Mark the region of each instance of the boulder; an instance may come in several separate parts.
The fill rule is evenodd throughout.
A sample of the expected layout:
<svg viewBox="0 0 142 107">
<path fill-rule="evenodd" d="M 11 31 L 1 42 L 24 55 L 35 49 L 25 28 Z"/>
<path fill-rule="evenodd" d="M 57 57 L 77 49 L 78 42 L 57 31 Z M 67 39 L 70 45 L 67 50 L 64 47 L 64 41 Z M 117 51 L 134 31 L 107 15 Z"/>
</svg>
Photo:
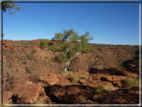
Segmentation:
<svg viewBox="0 0 142 107">
<path fill-rule="evenodd" d="M 122 82 L 120 81 L 114 81 L 113 83 L 115 87 L 122 87 Z"/>
<path fill-rule="evenodd" d="M 3 93 L 3 104 L 9 104 L 13 103 L 12 99 L 13 93 L 11 91 L 7 91 Z"/>
<path fill-rule="evenodd" d="M 79 82 L 82 83 L 86 83 L 86 80 L 84 79 L 80 79 Z"/>
<path fill-rule="evenodd" d="M 37 104 L 47 104 L 51 103 L 50 97 L 47 96 L 44 90 L 44 88 L 41 88 L 39 94 L 38 101 L 37 99 Z"/>
<path fill-rule="evenodd" d="M 71 103 L 75 103 L 79 101 L 78 97 L 78 93 L 80 93 L 80 91 L 79 87 L 75 86 L 73 87 L 66 87 L 66 102 Z"/>
<path fill-rule="evenodd" d="M 71 83 L 68 79 L 62 78 L 60 79 L 59 80 L 56 84 L 57 85 L 63 86 L 63 87 L 68 85 L 72 85 L 74 83 Z"/>
<path fill-rule="evenodd" d="M 127 76 L 118 76 L 114 75 L 113 74 L 112 79 L 113 82 L 120 81 L 124 80 L 126 77 Z"/>
<path fill-rule="evenodd" d="M 59 79 L 58 78 L 55 74 L 51 74 L 48 76 L 40 76 L 39 80 L 45 82 L 43 83 L 47 83 L 49 85 L 55 85 L 56 83 L 56 81 L 57 83 Z"/>
<path fill-rule="evenodd" d="M 37 101 L 37 99 L 38 99 L 41 86 L 37 84 L 32 84 L 34 83 L 27 82 L 27 84 L 26 84 L 19 90 L 18 97 L 18 103 L 23 104 L 31 104 Z"/>
<path fill-rule="evenodd" d="M 117 90 L 109 92 L 101 93 L 97 94 L 93 96 L 93 101 L 97 102 L 99 104 L 138 104 L 139 102 L 139 95 L 138 93 L 139 87 L 133 87 L 131 88 L 121 88 Z"/>
</svg>

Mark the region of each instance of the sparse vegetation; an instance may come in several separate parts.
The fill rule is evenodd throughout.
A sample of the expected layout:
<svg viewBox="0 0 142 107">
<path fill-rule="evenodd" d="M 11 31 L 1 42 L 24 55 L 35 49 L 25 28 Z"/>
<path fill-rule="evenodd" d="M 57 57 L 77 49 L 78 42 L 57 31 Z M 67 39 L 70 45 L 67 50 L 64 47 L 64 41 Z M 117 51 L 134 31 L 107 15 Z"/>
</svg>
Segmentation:
<svg viewBox="0 0 142 107">
<path fill-rule="evenodd" d="M 25 67 L 26 72 L 30 74 L 32 73 L 30 69 L 27 67 Z"/>
<path fill-rule="evenodd" d="M 48 56 L 45 56 L 45 59 L 48 59 Z"/>
<path fill-rule="evenodd" d="M 82 97 L 78 99 L 81 101 L 84 101 L 89 99 L 85 96 Z"/>
<path fill-rule="evenodd" d="M 30 55 L 28 53 L 27 57 L 30 61 L 32 59 Z"/>
<path fill-rule="evenodd" d="M 77 73 L 72 73 L 74 72 L 70 71 L 67 73 L 66 73 L 62 71 L 61 74 L 62 76 L 67 77 L 68 77 L 71 82 L 73 83 L 77 83 L 81 78 L 86 80 L 90 77 L 87 75 L 81 75 Z"/>
<path fill-rule="evenodd" d="M 106 92 L 114 90 L 114 86 L 110 84 L 101 84 L 96 88 L 95 89 L 95 93 L 98 94 L 99 93 Z"/>
<path fill-rule="evenodd" d="M 139 86 L 139 81 L 136 80 L 134 83 L 134 79 L 130 78 L 132 77 L 128 77 L 126 78 L 122 81 L 123 83 L 123 85 L 124 83 L 126 87 L 128 87 Z"/>
<path fill-rule="evenodd" d="M 34 49 L 32 52 L 32 54 L 37 53 L 37 50 Z"/>
<path fill-rule="evenodd" d="M 18 49 L 19 48 L 13 48 L 13 52 L 9 49 L 4 50 L 3 68 L 3 81 L 2 79 L 4 89 L 2 90 L 5 91 L 10 91 L 23 82 L 23 77 L 28 77 L 28 76 L 36 74 L 40 76 L 40 77 L 45 76 L 49 76 L 58 74 L 57 76 L 58 80 L 57 85 L 59 84 L 64 85 L 64 80 L 67 79 L 71 81 L 73 83 L 81 84 L 85 84 L 87 86 L 83 86 L 83 93 L 81 88 L 78 98 L 77 99 L 77 100 L 82 101 L 88 100 L 92 100 L 95 92 L 95 94 L 111 91 L 115 89 L 114 88 L 113 85 L 109 84 L 101 84 L 96 88 L 94 89 L 94 93 L 92 92 L 92 88 L 87 88 L 90 86 L 95 84 L 91 84 L 89 83 L 93 83 L 96 79 L 98 79 L 100 75 L 97 77 L 97 73 L 104 73 L 105 75 L 105 71 L 109 71 L 108 69 L 110 68 L 110 72 L 106 72 L 106 75 L 110 73 L 110 75 L 114 73 L 118 74 L 119 75 L 123 75 L 123 73 L 118 73 L 112 70 L 111 71 L 111 66 L 118 67 L 118 68 L 122 67 L 125 74 L 125 70 L 130 71 L 126 69 L 126 66 L 117 66 L 117 59 L 114 59 L 119 55 L 120 65 L 124 56 L 124 61 L 135 58 L 135 59 L 138 58 L 139 54 L 138 49 L 134 56 L 138 56 L 136 57 L 132 57 L 131 55 L 132 51 L 134 53 L 136 49 L 134 49 L 126 56 L 127 51 L 127 47 L 125 50 L 121 50 L 117 49 L 117 47 L 121 49 L 121 47 L 120 46 L 112 47 L 116 48 L 116 52 L 115 49 L 108 49 L 108 47 L 106 44 L 106 50 L 104 46 L 100 46 L 100 44 L 94 44 L 92 45 L 88 44 L 89 50 L 85 49 L 83 50 L 81 46 L 86 46 L 84 45 L 80 45 L 81 40 L 75 41 L 72 44 L 68 37 L 69 41 L 65 40 L 61 40 L 60 42 L 57 40 L 50 41 L 48 42 L 43 40 L 43 46 L 45 50 L 36 49 L 36 48 L 32 50 L 30 47 L 25 48 L 23 45 Z M 135 86 L 139 86 L 139 81 L 137 78 L 135 82 L 132 78 L 126 78 L 126 80 L 123 80 L 121 84 L 121 81 L 114 83 L 116 89 L 122 86 L 132 87 Z M 131 72 L 135 73 L 135 71 L 139 68 L 134 64 L 138 64 L 137 59 L 135 63 L 130 63 L 130 68 L 134 67 L 133 71 Z M 34 77 L 32 79 L 31 77 L 27 80 L 35 84 L 40 83 L 40 81 Z M 104 79 L 100 78 L 100 81 L 106 81 L 110 82 L 111 77 L 107 77 Z M 69 65 L 67 68 L 67 72 L 64 72 L 65 65 L 69 61 L 70 61 Z M 20 44 L 23 42 L 24 46 L 32 45 L 32 43 L 28 42 L 28 44 L 22 41 Z M 34 104 L 43 104 L 43 103 L 37 100 Z M 102 55 L 98 50 L 97 52 L 97 48 L 103 49 L 102 50 Z M 42 86 L 44 87 L 47 85 L 42 82 Z M 90 97 L 84 95 L 86 93 L 90 95 Z M 89 76 L 92 77 L 88 80 Z M 50 51 L 52 52 L 48 52 L 48 48 Z M 91 51 L 91 49 L 95 51 L 95 52 Z M 16 77 L 11 77 L 14 75 Z M 76 53 L 78 53 L 79 52 L 78 56 Z M 99 84 L 97 83 L 96 83 L 97 86 Z M 69 47 L 73 47 L 72 49 Z M 72 62 L 71 58 L 73 58 Z M 91 70 L 88 68 L 92 68 Z M 63 71 L 59 73 L 59 71 Z M 112 81 L 115 80 L 114 78 Z M 17 46 L 16 43 L 15 46 Z M 10 41 L 13 42 L 15 41 Z M 39 40 L 38 43 L 40 42 Z M 34 58 L 33 56 L 34 53 Z M 79 88 L 80 90 L 80 85 Z"/>
<path fill-rule="evenodd" d="M 10 55 L 7 55 L 6 58 L 8 61 L 10 57 Z"/>
</svg>

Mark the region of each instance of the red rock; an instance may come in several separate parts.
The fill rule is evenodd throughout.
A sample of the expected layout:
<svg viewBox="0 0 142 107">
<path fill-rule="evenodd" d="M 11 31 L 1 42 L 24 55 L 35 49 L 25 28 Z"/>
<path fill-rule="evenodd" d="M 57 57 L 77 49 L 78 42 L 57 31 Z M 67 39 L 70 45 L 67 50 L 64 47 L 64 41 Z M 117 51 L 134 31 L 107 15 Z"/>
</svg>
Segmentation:
<svg viewBox="0 0 142 107">
<path fill-rule="evenodd" d="M 53 85 L 57 83 L 59 79 L 58 79 L 56 75 L 50 74 L 50 76 L 41 76 L 39 79 L 44 82 L 50 85 Z"/>
<path fill-rule="evenodd" d="M 120 81 L 124 80 L 126 77 L 127 76 L 119 76 L 113 75 L 112 78 L 113 82 Z"/>
<path fill-rule="evenodd" d="M 78 98 L 78 93 L 80 93 L 80 89 L 77 87 L 67 87 L 66 90 L 66 101 L 69 103 L 75 103 L 79 101 Z"/>
<path fill-rule="evenodd" d="M 114 81 L 113 84 L 116 84 L 114 86 L 118 87 L 122 87 L 122 83 L 118 81 Z"/>
<path fill-rule="evenodd" d="M 87 81 L 84 79 L 80 79 L 79 82 L 81 83 L 85 83 Z"/>
<path fill-rule="evenodd" d="M 21 104 L 31 104 L 35 102 L 36 101 L 37 101 L 39 94 L 41 86 L 37 84 L 34 84 L 28 83 L 22 87 L 19 91 L 18 96 L 18 102 Z"/>
<path fill-rule="evenodd" d="M 40 101 L 36 103 L 41 104 L 50 103 L 51 101 L 49 96 L 47 96 L 44 90 L 44 88 L 41 88 L 39 94 L 38 101 Z"/>
<path fill-rule="evenodd" d="M 101 77 L 96 75 L 97 76 L 92 76 L 92 80 L 100 80 Z"/>
<path fill-rule="evenodd" d="M 74 84 L 72 83 L 67 79 L 63 78 L 62 78 L 60 79 L 59 80 L 56 84 L 64 87 L 65 86 Z"/>
<path fill-rule="evenodd" d="M 13 93 L 9 91 L 7 91 L 3 93 L 3 104 L 11 104 L 12 102 L 12 97 Z"/>
<path fill-rule="evenodd" d="M 89 76 L 89 79 L 87 80 L 92 81 L 92 76 Z"/>
</svg>

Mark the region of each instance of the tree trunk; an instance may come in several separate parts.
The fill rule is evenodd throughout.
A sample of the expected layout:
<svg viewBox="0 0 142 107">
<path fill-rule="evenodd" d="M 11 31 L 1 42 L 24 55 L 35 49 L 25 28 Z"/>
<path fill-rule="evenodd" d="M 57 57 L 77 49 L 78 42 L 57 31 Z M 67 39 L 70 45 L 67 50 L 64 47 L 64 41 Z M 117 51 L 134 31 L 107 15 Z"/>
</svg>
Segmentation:
<svg viewBox="0 0 142 107">
<path fill-rule="evenodd" d="M 73 60 L 79 53 L 79 52 L 74 56 L 70 59 L 70 60 L 65 63 L 65 67 L 64 72 L 68 71 L 67 70 L 67 68 L 70 64 L 71 60 Z"/>
</svg>

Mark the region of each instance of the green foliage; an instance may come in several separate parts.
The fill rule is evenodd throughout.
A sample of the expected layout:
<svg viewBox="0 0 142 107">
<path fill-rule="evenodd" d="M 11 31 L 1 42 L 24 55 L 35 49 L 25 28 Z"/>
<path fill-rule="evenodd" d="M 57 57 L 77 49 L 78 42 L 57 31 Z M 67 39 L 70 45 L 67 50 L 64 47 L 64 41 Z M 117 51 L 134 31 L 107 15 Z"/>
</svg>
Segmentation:
<svg viewBox="0 0 142 107">
<path fill-rule="evenodd" d="M 32 73 L 30 69 L 27 67 L 25 67 L 26 72 L 30 74 Z"/>
<path fill-rule="evenodd" d="M 34 49 L 32 52 L 32 54 L 35 53 L 37 53 L 37 50 Z"/>
<path fill-rule="evenodd" d="M 30 55 L 28 53 L 27 57 L 30 61 L 32 59 Z"/>
<path fill-rule="evenodd" d="M 47 55 L 46 57 L 45 55 L 45 59 L 48 59 Z"/>
<path fill-rule="evenodd" d="M 43 51 L 44 49 L 44 45 L 48 45 L 49 43 L 50 42 L 46 39 L 42 39 L 40 42 L 40 47 Z"/>
<path fill-rule="evenodd" d="M 89 99 L 85 96 L 84 96 L 80 98 L 79 97 L 79 101 L 84 101 Z"/>
<path fill-rule="evenodd" d="M 13 12 L 10 12 L 11 15 L 16 13 L 17 10 L 18 11 L 22 8 L 19 6 L 15 3 L 14 4 L 14 0 L 9 0 L 8 2 L 6 1 L 2 1 L 4 2 L 0 3 L 0 9 L 1 7 L 2 11 L 6 12 L 8 11 L 6 10 L 11 11 Z M 14 8 L 15 11 L 13 11 L 13 9 Z"/>
<path fill-rule="evenodd" d="M 59 32 L 60 33 L 55 33 L 55 35 L 52 39 L 52 41 L 58 40 L 56 41 L 58 41 L 58 45 L 54 45 L 51 41 L 50 45 L 49 42 L 45 40 L 41 40 L 40 44 L 40 48 L 43 49 L 44 49 L 45 45 L 48 45 L 48 47 L 47 47 L 49 51 L 60 52 L 61 52 L 60 55 L 60 56 L 62 59 L 62 61 L 66 61 L 65 62 L 69 60 L 69 59 L 75 55 L 77 54 L 75 53 L 81 52 L 83 53 L 94 52 L 94 50 L 90 44 L 89 45 L 88 41 L 93 39 L 93 37 L 89 37 L 89 32 L 87 32 L 83 35 L 81 35 L 79 36 L 77 32 L 76 32 L 72 29 L 71 28 L 68 32 L 68 30 L 64 30 L 63 33 Z M 77 41 L 80 43 L 75 43 L 73 42 Z M 65 40 L 69 40 L 67 41 L 65 43 Z"/>
<path fill-rule="evenodd" d="M 61 56 L 62 60 L 66 62 L 66 55 L 64 53 L 60 53 L 60 58 Z"/>
<path fill-rule="evenodd" d="M 56 62 L 62 63 L 61 62 L 60 58 L 56 56 L 57 57 L 52 57 L 50 58 L 53 62 L 53 60 Z"/>
<path fill-rule="evenodd" d="M 40 41 L 40 45 L 39 45 L 42 50 L 44 50 L 44 46 L 42 45 L 45 45 L 41 42 Z"/>
<path fill-rule="evenodd" d="M 58 45 L 54 46 L 51 47 L 53 48 L 55 52 L 60 52 L 61 51 L 61 47 Z"/>
<path fill-rule="evenodd" d="M 96 58 L 99 58 L 98 54 L 97 56 L 96 54 Z"/>
<path fill-rule="evenodd" d="M 89 43 L 84 43 L 82 46 L 82 53 L 94 52 L 94 50 L 91 45 L 87 44 Z"/>
<path fill-rule="evenodd" d="M 7 61 L 10 57 L 10 55 L 7 55 L 6 57 Z"/>
<path fill-rule="evenodd" d="M 50 51 L 52 50 L 52 46 L 48 46 L 47 48 L 49 52 Z"/>
<path fill-rule="evenodd" d="M 93 40 L 93 39 L 92 35 L 90 38 L 89 36 L 89 32 L 86 32 L 86 34 L 82 35 L 79 37 L 82 44 L 84 43 L 88 43 L 89 40 Z"/>
<path fill-rule="evenodd" d="M 134 82 L 134 79 L 130 78 L 132 77 L 127 77 L 122 81 L 123 83 L 123 85 L 124 83 L 126 87 L 128 87 L 139 86 L 139 82 L 137 81 Z"/>
</svg>

